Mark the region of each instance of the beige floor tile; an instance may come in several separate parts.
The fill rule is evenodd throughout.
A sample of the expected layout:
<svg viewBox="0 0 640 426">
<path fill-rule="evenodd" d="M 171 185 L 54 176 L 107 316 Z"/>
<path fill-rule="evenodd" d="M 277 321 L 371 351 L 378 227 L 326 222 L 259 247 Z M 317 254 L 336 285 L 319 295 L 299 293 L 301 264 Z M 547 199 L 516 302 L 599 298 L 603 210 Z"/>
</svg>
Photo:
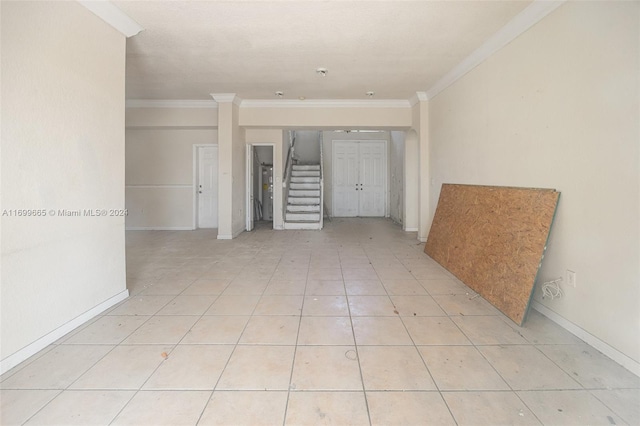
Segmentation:
<svg viewBox="0 0 640 426">
<path fill-rule="evenodd" d="M 432 267 L 410 267 L 409 270 L 414 277 L 419 280 L 445 279 L 449 279 L 449 275 L 441 269 Z"/>
<path fill-rule="evenodd" d="M 261 344 L 284 345 L 295 345 L 300 321 L 300 317 L 294 316 L 252 316 L 248 322 L 239 342 L 242 344 Z"/>
<path fill-rule="evenodd" d="M 518 331 L 521 335 L 531 343 L 540 344 L 582 344 L 584 342 L 535 310 L 529 309 L 526 320 L 522 327 L 512 323 L 512 327 Z"/>
<path fill-rule="evenodd" d="M 452 316 L 451 318 L 463 332 L 474 344 L 479 345 L 514 344 L 527 344 L 528 342 L 500 316 Z"/>
<path fill-rule="evenodd" d="M 213 390 L 233 350 L 233 345 L 178 345 L 162 363 L 144 385 L 142 389 L 187 390 Z"/>
<path fill-rule="evenodd" d="M 194 282 L 180 294 L 184 296 L 199 295 L 217 295 L 221 294 L 226 288 L 230 282 L 230 279 L 199 279 Z"/>
<path fill-rule="evenodd" d="M 162 345 L 135 345 L 131 346 L 119 345 L 97 363 L 69 387 L 73 389 L 118 389 L 122 390 L 139 389 L 164 359 L 163 354 L 170 354 L 172 346 Z"/>
<path fill-rule="evenodd" d="M 382 279 L 382 282 L 389 295 L 428 295 L 427 291 L 422 287 L 417 280 L 413 279 Z"/>
<path fill-rule="evenodd" d="M 347 304 L 347 300 L 345 296 L 306 296 L 304 299 L 303 309 L 302 314 L 306 316 L 348 316 L 349 312 Z"/>
<path fill-rule="evenodd" d="M 173 296 L 146 296 L 140 295 L 131 297 L 116 308 L 108 312 L 108 315 L 153 315 L 156 313 L 170 301 L 175 297 Z"/>
<path fill-rule="evenodd" d="M 168 280 L 150 283 L 144 290 L 140 292 L 140 295 L 146 296 L 155 295 L 177 295 L 181 293 L 194 282 L 194 279 L 190 279 L 186 280 L 182 279 L 171 279 L 173 280 Z"/>
<path fill-rule="evenodd" d="M 454 426 L 455 422 L 442 398 L 438 392 L 366 392 L 372 426 L 382 425 L 386 426 L 431 425 Z"/>
<path fill-rule="evenodd" d="M 27 422 L 26 425 L 80 425 L 78 426 L 109 424 L 134 395 L 134 391 L 76 391 L 72 390 L 63 392 Z"/>
<path fill-rule="evenodd" d="M 179 342 L 196 322 L 199 318 L 196 316 L 184 316 L 173 315 L 169 316 L 155 316 L 150 319 L 127 338 L 123 342 L 123 344 L 174 344 Z"/>
<path fill-rule="evenodd" d="M 233 280 L 227 287 L 224 291 L 222 295 L 262 295 L 269 282 L 269 279 L 257 279 L 253 280 L 243 280 L 239 281 Z"/>
<path fill-rule="evenodd" d="M 294 315 L 301 316 L 303 296 L 292 296 L 270 295 L 262 296 L 255 309 L 254 315 Z"/>
<path fill-rule="evenodd" d="M 221 390 L 288 390 L 295 348 L 294 346 L 271 346 L 249 345 L 238 345 L 233 353 L 221 377 L 216 389 Z"/>
<path fill-rule="evenodd" d="M 298 340 L 298 345 L 354 345 L 354 340 L 350 317 L 302 317 L 300 325 Z"/>
<path fill-rule="evenodd" d="M 520 346 L 481 346 L 477 348 L 493 366 L 507 383 L 515 390 L 536 390 L 581 389 L 580 385 L 533 346 L 528 345 Z"/>
<path fill-rule="evenodd" d="M 413 276 L 406 268 L 402 267 L 397 267 L 393 268 L 376 268 L 376 272 L 379 278 L 383 283 L 387 280 L 416 280 Z"/>
<path fill-rule="evenodd" d="M 373 280 L 377 281 L 379 278 L 374 268 L 369 265 L 368 267 L 351 268 L 343 266 L 342 269 L 342 273 L 345 281 L 364 280 Z"/>
<path fill-rule="evenodd" d="M 305 291 L 306 283 L 306 278 L 296 280 L 271 280 L 265 290 L 264 295 L 304 295 Z"/>
<path fill-rule="evenodd" d="M 425 295 L 403 296 L 397 296 L 393 295 L 391 299 L 396 308 L 400 316 L 445 316 L 445 313 L 439 306 L 431 296 Z"/>
<path fill-rule="evenodd" d="M 308 279 L 305 294 L 309 296 L 316 295 L 345 295 L 345 288 L 343 280 L 328 280 Z"/>
<path fill-rule="evenodd" d="M 151 317 L 148 316 L 102 316 L 88 326 L 77 333 L 73 334 L 70 338 L 64 341 L 64 344 L 117 344 L 121 342 Z"/>
<path fill-rule="evenodd" d="M 413 343 L 399 317 L 356 317 L 352 320 L 357 345 L 412 345 Z"/>
<path fill-rule="evenodd" d="M 452 320 L 447 317 L 417 317 L 404 317 L 403 321 L 413 341 L 417 345 L 470 345 L 471 343 L 455 324 Z"/>
<path fill-rule="evenodd" d="M 217 298 L 217 296 L 204 295 L 190 296 L 179 295 L 162 308 L 156 315 L 195 315 L 199 316 L 204 314 Z"/>
<path fill-rule="evenodd" d="M 444 311 L 449 315 L 501 315 L 499 311 L 492 306 L 486 301 L 480 297 L 475 297 L 472 292 L 468 295 L 466 294 L 444 295 L 432 295 L 432 296 Z"/>
<path fill-rule="evenodd" d="M 419 350 L 440 390 L 509 390 L 508 385 L 485 359 L 477 349 L 471 346 L 421 346 Z"/>
<path fill-rule="evenodd" d="M 355 347 L 351 346 L 299 346 L 296 351 L 293 374 L 291 381 L 291 389 L 300 390 L 363 390 Z"/>
<path fill-rule="evenodd" d="M 140 426 L 160 426 L 195 425 L 199 418 L 206 404 L 211 393 L 206 391 L 142 391 L 137 393 L 125 408 L 110 425 L 117 426 L 123 425 Z"/>
<path fill-rule="evenodd" d="M 475 295 L 476 293 L 467 286 L 452 279 L 446 278 L 441 279 L 419 280 L 420 283 L 430 295 L 463 295 L 467 294 Z"/>
<path fill-rule="evenodd" d="M 387 295 L 386 290 L 379 280 L 345 280 L 346 291 L 348 295 Z"/>
<path fill-rule="evenodd" d="M 348 425 L 352 426 L 369 425 L 366 403 L 363 392 L 291 392 L 289 399 L 285 425 L 300 426 L 307 425 L 311 426 L 320 425 L 334 425 L 339 426 Z"/>
<path fill-rule="evenodd" d="M 9 377 L 1 383 L 2 389 L 64 389 L 89 369 L 109 352 L 114 346 L 102 345 L 58 345 Z"/>
<path fill-rule="evenodd" d="M 527 392 L 517 392 L 520 397 L 544 425 L 587 425 L 594 426 L 598 425 L 607 426 L 623 424 L 623 420 L 587 391 L 531 391 Z"/>
<path fill-rule="evenodd" d="M 233 344 L 237 343 L 250 317 L 248 316 L 204 316 L 197 321 L 191 328 L 184 337 L 181 343 L 186 344 Z"/>
<path fill-rule="evenodd" d="M 205 313 L 205 315 L 251 315 L 253 312 L 260 298 L 258 295 L 249 296 L 231 295 L 221 295 Z"/>
<path fill-rule="evenodd" d="M 623 390 L 595 390 L 591 391 L 592 394 L 630 425 L 640 425 L 640 389 L 633 389 Z"/>
<path fill-rule="evenodd" d="M 212 425 L 219 426 L 269 426 L 283 424 L 288 395 L 286 391 L 215 391 L 210 399 L 198 424 L 200 426 Z"/>
<path fill-rule="evenodd" d="M 361 346 L 358 350 L 364 383 L 366 390 L 435 390 L 436 388 L 423 361 L 415 347 L 409 346 Z"/>
<path fill-rule="evenodd" d="M 541 425 L 535 416 L 519 398 L 514 392 L 443 392 L 442 395 L 459 426 L 467 426 L 526 425 Z"/>
<path fill-rule="evenodd" d="M 348 299 L 350 311 L 352 316 L 396 316 L 397 312 L 396 308 L 388 296 L 349 296 Z"/>
<path fill-rule="evenodd" d="M 640 378 L 589 345 L 582 344 L 578 345 L 543 345 L 537 346 L 540 350 L 583 386 L 588 389 L 634 388 L 640 389 Z"/>
<path fill-rule="evenodd" d="M 307 279 L 310 280 L 332 280 L 343 281 L 343 276 L 341 268 L 319 268 L 317 269 L 309 269 Z"/>
<path fill-rule="evenodd" d="M 59 394 L 61 390 L 12 390 L 0 389 L 0 424 L 5 425 L 21 425 Z"/>
</svg>

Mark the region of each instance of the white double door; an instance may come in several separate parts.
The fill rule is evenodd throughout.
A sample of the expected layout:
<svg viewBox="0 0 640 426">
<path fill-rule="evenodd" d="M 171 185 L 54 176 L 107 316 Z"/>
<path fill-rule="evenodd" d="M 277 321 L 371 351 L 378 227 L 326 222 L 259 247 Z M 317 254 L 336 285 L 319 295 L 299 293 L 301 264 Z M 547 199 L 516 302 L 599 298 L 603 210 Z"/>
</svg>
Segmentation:
<svg viewBox="0 0 640 426">
<path fill-rule="evenodd" d="M 386 213 L 386 182 L 387 178 L 386 141 L 352 141 L 346 142 L 334 141 L 333 146 L 332 178 L 333 194 L 333 217 L 354 217 L 358 216 L 377 217 L 384 217 Z"/>
</svg>

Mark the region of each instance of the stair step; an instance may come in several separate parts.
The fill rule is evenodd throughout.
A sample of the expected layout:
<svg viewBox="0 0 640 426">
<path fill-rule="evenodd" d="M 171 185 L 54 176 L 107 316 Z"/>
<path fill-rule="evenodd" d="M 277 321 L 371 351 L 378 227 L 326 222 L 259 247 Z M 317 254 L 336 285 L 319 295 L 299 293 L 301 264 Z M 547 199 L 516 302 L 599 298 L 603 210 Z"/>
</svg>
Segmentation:
<svg viewBox="0 0 640 426">
<path fill-rule="evenodd" d="M 318 190 L 321 188 L 320 187 L 319 183 L 301 183 L 291 182 L 290 185 L 290 190 Z"/>
<path fill-rule="evenodd" d="M 319 189 L 315 190 L 304 190 L 290 189 L 289 192 L 289 197 L 319 197 L 320 193 Z"/>
<path fill-rule="evenodd" d="M 319 204 L 317 205 L 295 205 L 291 204 L 287 206 L 287 212 L 297 213 L 300 212 L 316 212 L 316 213 L 320 212 L 320 208 Z"/>
<path fill-rule="evenodd" d="M 293 178 L 294 177 L 318 177 L 320 176 L 320 172 L 315 170 L 292 170 L 291 174 Z"/>
<path fill-rule="evenodd" d="M 317 183 L 321 182 L 319 177 L 307 177 L 295 176 L 291 176 L 291 183 Z"/>
<path fill-rule="evenodd" d="M 298 222 L 294 221 L 290 222 L 284 221 L 284 229 L 289 230 L 318 230 L 322 229 L 319 222 L 316 221 L 312 222 L 304 222 L 306 221 Z"/>
<path fill-rule="evenodd" d="M 298 221 L 319 222 L 320 218 L 320 217 L 319 213 L 295 213 L 287 212 L 286 215 L 286 220 L 287 222 L 292 221 Z"/>
<path fill-rule="evenodd" d="M 316 164 L 312 165 L 304 165 L 298 164 L 296 165 L 292 165 L 292 169 L 295 170 L 320 170 L 320 165 L 318 164 L 317 166 Z"/>
<path fill-rule="evenodd" d="M 293 197 L 289 196 L 287 202 L 288 200 L 288 204 L 303 205 L 319 205 L 320 203 L 320 198 L 318 197 Z"/>
</svg>

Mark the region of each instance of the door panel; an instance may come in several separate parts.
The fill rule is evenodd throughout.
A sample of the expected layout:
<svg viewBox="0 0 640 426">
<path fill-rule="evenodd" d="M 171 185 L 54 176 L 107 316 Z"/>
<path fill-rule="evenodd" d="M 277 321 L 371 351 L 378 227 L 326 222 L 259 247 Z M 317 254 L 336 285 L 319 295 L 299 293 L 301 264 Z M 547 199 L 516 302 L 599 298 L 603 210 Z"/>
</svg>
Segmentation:
<svg viewBox="0 0 640 426">
<path fill-rule="evenodd" d="M 385 216 L 385 209 L 386 195 L 385 197 L 386 165 L 385 144 L 378 142 L 359 142 L 360 167 L 359 180 L 360 185 L 359 202 L 359 216 L 372 216 L 376 217 Z"/>
<path fill-rule="evenodd" d="M 358 180 L 358 149 L 357 144 L 336 142 L 334 145 L 333 184 L 333 215 L 339 217 L 354 217 L 358 215 L 358 201 L 356 187 Z"/>
<path fill-rule="evenodd" d="M 198 150 L 198 196 L 197 200 L 198 210 L 198 228 L 216 228 L 218 224 L 218 153 L 217 147 L 200 147 Z"/>
</svg>

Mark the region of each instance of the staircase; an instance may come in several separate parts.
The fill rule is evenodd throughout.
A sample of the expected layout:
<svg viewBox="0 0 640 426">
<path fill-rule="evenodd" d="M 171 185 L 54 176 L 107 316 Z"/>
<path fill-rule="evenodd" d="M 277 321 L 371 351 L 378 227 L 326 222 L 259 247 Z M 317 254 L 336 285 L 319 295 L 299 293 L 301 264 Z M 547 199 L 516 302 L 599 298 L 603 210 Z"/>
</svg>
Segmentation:
<svg viewBox="0 0 640 426">
<path fill-rule="evenodd" d="M 322 228 L 321 219 L 321 178 L 320 165 L 316 164 L 314 165 L 292 165 L 290 181 L 288 192 L 284 229 L 305 229 L 316 230 Z"/>
</svg>

